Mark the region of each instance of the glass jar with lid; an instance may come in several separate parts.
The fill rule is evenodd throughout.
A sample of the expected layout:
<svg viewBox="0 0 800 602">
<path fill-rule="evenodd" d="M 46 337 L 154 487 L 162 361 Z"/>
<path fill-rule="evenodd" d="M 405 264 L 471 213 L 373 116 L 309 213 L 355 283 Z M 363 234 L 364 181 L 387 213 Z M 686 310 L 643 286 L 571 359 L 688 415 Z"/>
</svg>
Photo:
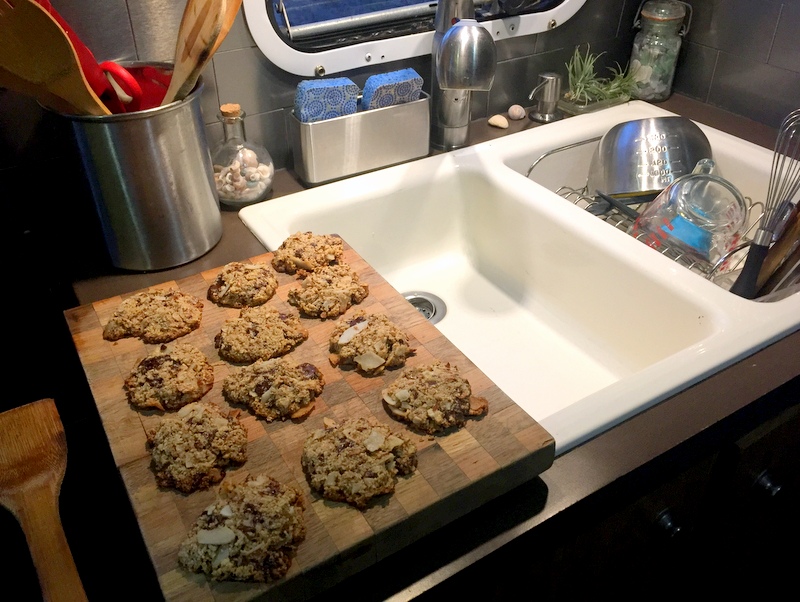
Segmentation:
<svg viewBox="0 0 800 602">
<path fill-rule="evenodd" d="M 677 62 L 683 36 L 688 32 L 691 16 L 691 5 L 677 0 L 648 0 L 641 3 L 633 27 L 641 28 L 634 40 L 629 69 L 636 81 L 636 88 L 631 97 L 651 101 L 664 101 L 670 96 Z"/>
<path fill-rule="evenodd" d="M 223 125 L 224 139 L 222 143 L 212 154 L 215 184 L 221 204 L 231 207 L 239 207 L 264 200 L 271 190 L 274 174 L 274 167 L 270 154 L 263 146 L 247 141 L 244 126 L 245 113 L 238 104 L 229 103 L 221 105 L 219 117 Z"/>
</svg>

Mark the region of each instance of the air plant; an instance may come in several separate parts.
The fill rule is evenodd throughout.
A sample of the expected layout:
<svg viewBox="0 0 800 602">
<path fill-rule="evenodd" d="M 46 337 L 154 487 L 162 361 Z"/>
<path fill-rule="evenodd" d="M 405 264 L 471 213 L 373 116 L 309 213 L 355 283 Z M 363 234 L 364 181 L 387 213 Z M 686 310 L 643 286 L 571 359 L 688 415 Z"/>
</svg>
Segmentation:
<svg viewBox="0 0 800 602">
<path fill-rule="evenodd" d="M 596 72 L 595 63 L 603 53 L 597 54 L 591 53 L 589 45 L 587 44 L 585 53 L 581 54 L 580 47 L 576 47 L 572 57 L 566 65 L 568 74 L 569 89 L 564 95 L 565 100 L 578 104 L 586 105 L 592 102 L 625 96 L 630 96 L 636 85 L 634 74 L 626 68 L 624 69 L 619 66 L 608 68 L 612 72 L 612 77 L 599 77 Z"/>
</svg>

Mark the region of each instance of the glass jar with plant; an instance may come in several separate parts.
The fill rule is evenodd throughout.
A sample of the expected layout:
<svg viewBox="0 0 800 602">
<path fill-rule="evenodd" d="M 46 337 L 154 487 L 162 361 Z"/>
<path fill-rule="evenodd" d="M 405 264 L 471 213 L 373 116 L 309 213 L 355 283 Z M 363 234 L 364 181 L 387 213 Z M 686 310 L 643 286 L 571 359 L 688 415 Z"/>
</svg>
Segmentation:
<svg viewBox="0 0 800 602">
<path fill-rule="evenodd" d="M 574 115 L 589 112 L 629 101 L 636 86 L 636 81 L 633 74 L 627 67 L 623 69 L 618 63 L 615 67 L 609 67 L 610 76 L 606 77 L 599 76 L 596 70 L 596 62 L 603 53 L 597 54 L 591 53 L 588 43 L 585 52 L 581 53 L 580 46 L 576 47 L 570 61 L 566 64 L 569 88 L 558 104 L 559 109 L 568 114 Z"/>
</svg>

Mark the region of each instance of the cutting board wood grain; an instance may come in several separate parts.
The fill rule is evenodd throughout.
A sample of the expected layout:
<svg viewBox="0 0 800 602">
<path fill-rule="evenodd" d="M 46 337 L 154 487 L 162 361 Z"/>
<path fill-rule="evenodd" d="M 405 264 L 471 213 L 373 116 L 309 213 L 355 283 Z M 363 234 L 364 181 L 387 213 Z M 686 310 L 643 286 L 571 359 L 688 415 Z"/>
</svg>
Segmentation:
<svg viewBox="0 0 800 602">
<path fill-rule="evenodd" d="M 370 313 L 384 313 L 408 334 L 417 353 L 407 361 L 410 366 L 438 359 L 456 365 L 470 383 L 474 394 L 489 400 L 489 413 L 479 419 L 470 419 L 464 428 L 433 437 L 412 432 L 387 414 L 381 399 L 381 390 L 399 376 L 400 370 L 391 370 L 378 377 L 365 377 L 355 371 L 331 367 L 328 358 L 328 339 L 336 322 L 301 317 L 310 337 L 289 355 L 296 360 L 312 362 L 323 372 L 326 385 L 312 413 L 303 420 L 267 423 L 238 406 L 248 433 L 248 461 L 240 468 L 228 472 L 227 479 L 239 479 L 250 473 L 267 473 L 302 490 L 305 498 L 307 534 L 286 577 L 274 584 L 209 583 L 204 576 L 185 573 L 177 565 L 177 552 L 193 521 L 214 500 L 216 488 L 187 495 L 156 487 L 146 446 L 146 430 L 156 426 L 161 416 L 157 411 L 138 411 L 127 403 L 122 383 L 138 359 L 156 347 L 131 338 L 109 343 L 102 338 L 102 328 L 124 298 L 120 296 L 68 310 L 65 316 L 132 506 L 167 600 L 250 600 L 257 597 L 303 599 L 367 567 L 546 470 L 554 462 L 554 438 L 518 406 L 395 290 L 345 242 L 344 260 L 354 268 L 371 293 L 359 306 Z M 309 432 L 321 427 L 324 416 L 339 420 L 353 416 L 373 417 L 410 437 L 418 445 L 418 468 L 411 476 L 399 478 L 395 493 L 378 498 L 365 511 L 323 499 L 310 490 L 299 463 L 303 444 Z M 206 299 L 207 289 L 223 266 L 151 288 L 169 288 L 192 294 L 205 302 L 201 327 L 178 340 L 200 347 L 214 366 L 215 384 L 204 399 L 231 408 L 221 395 L 222 381 L 235 367 L 220 358 L 212 342 L 224 322 L 239 315 L 239 310 L 219 307 Z M 297 312 L 288 302 L 288 291 L 300 285 L 294 276 L 278 274 L 279 290 L 269 303 L 286 311 Z M 247 260 L 270 263 L 271 252 Z"/>
</svg>

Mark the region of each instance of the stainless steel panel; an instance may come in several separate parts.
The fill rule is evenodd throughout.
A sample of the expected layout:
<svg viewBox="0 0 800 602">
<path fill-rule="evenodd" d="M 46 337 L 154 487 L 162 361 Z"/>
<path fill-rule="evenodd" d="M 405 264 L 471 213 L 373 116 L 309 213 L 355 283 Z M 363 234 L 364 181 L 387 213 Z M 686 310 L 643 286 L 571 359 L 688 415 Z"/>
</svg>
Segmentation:
<svg viewBox="0 0 800 602">
<path fill-rule="evenodd" d="M 182 0 L 144 0 L 127 2 L 130 13 L 130 20 L 133 26 L 137 51 L 139 60 L 150 62 L 174 62 L 177 37 L 186 1 Z"/>
<path fill-rule="evenodd" d="M 52 4 L 99 61 L 110 60 L 122 60 L 131 61 L 138 59 L 133 30 L 126 0 L 60 0 L 54 0 Z M 178 10 L 182 10 L 182 4 Z"/>
</svg>

